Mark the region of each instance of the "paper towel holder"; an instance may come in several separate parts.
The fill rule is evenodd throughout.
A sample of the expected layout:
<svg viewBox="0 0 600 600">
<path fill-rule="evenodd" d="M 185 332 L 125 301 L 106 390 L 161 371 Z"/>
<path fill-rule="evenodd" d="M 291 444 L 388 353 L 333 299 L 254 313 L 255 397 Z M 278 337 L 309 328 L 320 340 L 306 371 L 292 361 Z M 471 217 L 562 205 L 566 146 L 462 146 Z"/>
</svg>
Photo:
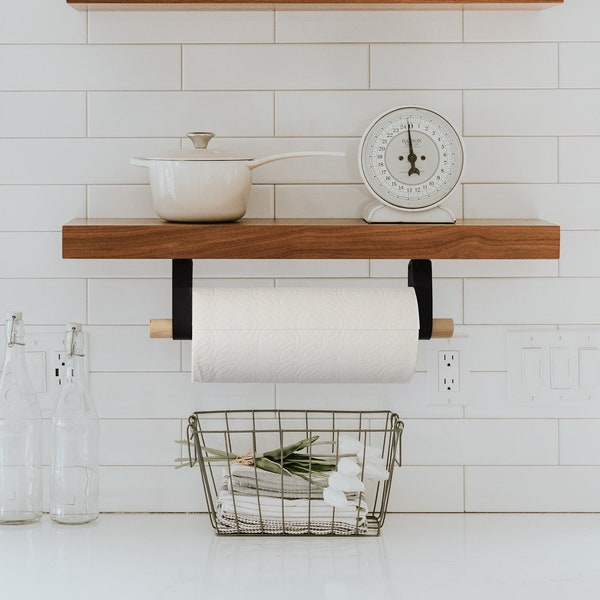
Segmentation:
<svg viewBox="0 0 600 600">
<path fill-rule="evenodd" d="M 172 319 L 150 319 L 150 338 L 171 338 L 175 340 L 192 340 L 193 259 L 172 259 Z M 414 288 L 417 299 L 420 320 L 419 339 L 425 340 L 433 338 L 451 338 L 454 330 L 454 323 L 452 319 L 446 318 L 433 319 L 432 267 L 430 259 L 411 259 L 408 265 L 408 285 Z"/>
</svg>

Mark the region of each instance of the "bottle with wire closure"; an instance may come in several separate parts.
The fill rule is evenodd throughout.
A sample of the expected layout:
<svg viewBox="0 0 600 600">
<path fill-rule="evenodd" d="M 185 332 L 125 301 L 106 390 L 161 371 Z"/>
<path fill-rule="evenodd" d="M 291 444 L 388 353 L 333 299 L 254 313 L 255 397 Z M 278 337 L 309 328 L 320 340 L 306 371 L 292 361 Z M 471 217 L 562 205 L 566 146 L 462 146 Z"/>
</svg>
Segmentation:
<svg viewBox="0 0 600 600">
<path fill-rule="evenodd" d="M 98 418 L 87 388 L 84 343 L 84 338 L 80 323 L 67 325 L 65 336 L 66 364 L 62 390 L 51 423 L 50 500 L 50 516 L 53 521 L 65 524 L 84 524 L 98 519 Z"/>
<path fill-rule="evenodd" d="M 39 520 L 42 514 L 42 420 L 40 407 L 26 368 L 25 355 L 24 329 L 21 312 L 7 312 L 6 323 L 6 352 L 2 376 L 0 380 L 0 523 L 5 524 L 31 523 Z"/>
</svg>

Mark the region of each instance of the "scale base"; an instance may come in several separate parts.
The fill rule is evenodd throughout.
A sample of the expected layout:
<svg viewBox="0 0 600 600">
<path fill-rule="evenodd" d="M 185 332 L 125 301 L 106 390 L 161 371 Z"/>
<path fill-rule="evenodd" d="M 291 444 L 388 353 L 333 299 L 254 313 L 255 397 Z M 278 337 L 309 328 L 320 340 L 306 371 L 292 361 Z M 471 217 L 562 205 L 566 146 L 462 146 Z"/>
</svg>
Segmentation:
<svg viewBox="0 0 600 600">
<path fill-rule="evenodd" d="M 427 210 L 419 211 L 408 211 L 392 208 L 375 201 L 366 205 L 363 211 L 363 219 L 368 223 L 442 223 L 453 224 L 457 221 L 453 214 L 449 209 L 438 206 Z"/>
</svg>

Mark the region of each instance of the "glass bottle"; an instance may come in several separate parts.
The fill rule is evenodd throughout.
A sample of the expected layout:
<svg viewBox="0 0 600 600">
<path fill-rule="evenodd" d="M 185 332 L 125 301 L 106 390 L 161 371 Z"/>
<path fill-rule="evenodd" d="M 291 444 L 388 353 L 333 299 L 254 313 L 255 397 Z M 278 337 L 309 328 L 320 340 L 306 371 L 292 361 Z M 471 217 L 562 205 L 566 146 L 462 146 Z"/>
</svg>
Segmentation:
<svg viewBox="0 0 600 600">
<path fill-rule="evenodd" d="M 67 326 L 65 337 L 66 355 L 66 370 L 61 392 L 51 423 L 50 500 L 50 516 L 53 521 L 66 524 L 82 524 L 96 520 L 98 515 L 98 418 L 87 389 L 84 344 L 84 339 L 80 324 L 71 324 Z"/>
<path fill-rule="evenodd" d="M 22 313 L 14 311 L 6 314 L 6 352 L 2 376 L 0 380 L 0 523 L 5 524 L 31 523 L 39 520 L 42 514 L 42 420 L 40 406 L 28 374 L 25 359 Z"/>
</svg>

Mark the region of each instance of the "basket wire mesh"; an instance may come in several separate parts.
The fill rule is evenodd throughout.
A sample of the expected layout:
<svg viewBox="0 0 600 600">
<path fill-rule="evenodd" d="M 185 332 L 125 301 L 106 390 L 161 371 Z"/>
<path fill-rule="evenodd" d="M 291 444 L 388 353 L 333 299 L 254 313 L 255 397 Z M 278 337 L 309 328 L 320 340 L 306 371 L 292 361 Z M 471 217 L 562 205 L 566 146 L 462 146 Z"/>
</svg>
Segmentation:
<svg viewBox="0 0 600 600">
<path fill-rule="evenodd" d="M 386 517 L 395 466 L 401 466 L 401 438 L 404 425 L 397 414 L 387 411 L 271 410 L 233 410 L 229 411 L 197 411 L 188 418 L 187 437 L 190 465 L 198 464 L 211 523 L 217 534 L 270 535 L 379 535 Z M 323 500 L 323 490 L 331 470 L 335 470 L 340 458 L 348 455 L 340 453 L 340 445 L 349 441 L 358 448 L 360 470 L 358 477 L 364 484 L 364 490 L 346 493 L 347 507 L 333 507 Z M 369 455 L 386 467 L 387 478 L 382 480 L 370 479 L 367 467 Z M 319 451 L 310 443 L 300 450 L 302 457 L 284 456 L 286 449 L 303 439 L 312 439 L 318 436 Z M 258 467 L 256 457 L 279 455 L 279 468 L 267 471 Z M 285 460 L 298 460 L 305 470 L 301 475 L 289 475 L 285 470 Z M 224 458 L 215 460 L 215 452 L 226 454 Z M 331 463 L 331 467 L 322 467 L 323 461 Z"/>
</svg>

